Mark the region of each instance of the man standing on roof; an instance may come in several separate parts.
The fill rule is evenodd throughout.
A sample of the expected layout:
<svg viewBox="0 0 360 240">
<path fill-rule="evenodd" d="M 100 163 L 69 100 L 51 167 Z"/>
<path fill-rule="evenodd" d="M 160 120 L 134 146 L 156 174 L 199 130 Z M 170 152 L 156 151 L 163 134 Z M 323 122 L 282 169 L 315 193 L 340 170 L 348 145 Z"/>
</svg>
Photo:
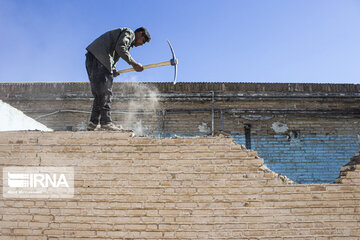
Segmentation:
<svg viewBox="0 0 360 240">
<path fill-rule="evenodd" d="M 94 97 L 90 121 L 87 127 L 87 131 L 94 131 L 100 122 L 101 129 L 106 130 L 118 131 L 123 130 L 112 123 L 111 114 L 112 89 L 113 83 L 113 78 L 120 74 L 116 71 L 116 64 L 121 57 L 124 60 L 135 69 L 135 71 L 140 72 L 144 70 L 142 65 L 134 60 L 129 53 L 130 48 L 140 46 L 151 40 L 150 34 L 146 28 L 140 27 L 133 32 L 130 28 L 120 28 L 109 31 L 105 33 L 95 40 L 86 48 L 88 52 L 86 54 L 86 67 L 90 82 L 91 90 Z"/>
</svg>

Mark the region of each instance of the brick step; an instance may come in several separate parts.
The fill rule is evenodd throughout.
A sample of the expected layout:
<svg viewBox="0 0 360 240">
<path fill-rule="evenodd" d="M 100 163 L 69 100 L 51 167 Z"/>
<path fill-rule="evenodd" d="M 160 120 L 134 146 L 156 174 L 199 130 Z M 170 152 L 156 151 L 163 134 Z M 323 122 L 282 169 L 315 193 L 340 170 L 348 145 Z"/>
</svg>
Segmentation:
<svg viewBox="0 0 360 240">
<path fill-rule="evenodd" d="M 186 137 L 166 138 L 144 137 L 131 137 L 133 133 L 127 133 L 103 131 L 85 132 L 87 131 L 73 132 L 63 131 L 51 132 L 29 131 L 17 131 L 13 132 L 2 132 L 0 135 L 0 144 L 9 144 L 52 145 L 56 144 L 65 145 L 129 145 L 127 144 L 139 145 L 143 144 L 150 145 L 213 145 L 229 145 L 241 147 L 235 143 L 231 137 Z"/>
<path fill-rule="evenodd" d="M 74 167 L 74 196 L 70 198 L 0 198 L 0 225 L 2 229 L 1 239 L 162 239 L 320 239 L 358 239 L 360 232 L 360 176 L 358 158 L 352 158 L 350 164 L 344 167 L 340 176 L 341 184 L 296 184 L 268 169 L 254 151 L 248 150 L 234 142 L 232 138 L 222 137 L 168 138 L 132 137 L 127 133 L 105 132 L 5 132 L 0 134 L 0 166 L 31 166 Z M 3 171 L 0 171 L 0 188 L 3 187 Z"/>
</svg>

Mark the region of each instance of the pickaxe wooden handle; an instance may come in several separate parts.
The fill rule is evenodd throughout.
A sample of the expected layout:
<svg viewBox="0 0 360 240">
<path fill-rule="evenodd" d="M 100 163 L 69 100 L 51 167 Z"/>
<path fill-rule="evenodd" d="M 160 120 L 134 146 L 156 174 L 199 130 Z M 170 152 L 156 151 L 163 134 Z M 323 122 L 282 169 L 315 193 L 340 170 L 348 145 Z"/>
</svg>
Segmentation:
<svg viewBox="0 0 360 240">
<path fill-rule="evenodd" d="M 170 61 L 165 61 L 163 62 L 155 63 L 153 64 L 143 65 L 143 68 L 146 69 L 159 67 L 164 66 L 172 65 L 172 62 Z M 133 68 L 128 68 L 130 69 L 119 70 L 118 73 L 124 73 L 134 71 L 136 70 Z M 175 59 L 175 64 L 177 64 L 177 59 Z"/>
<path fill-rule="evenodd" d="M 146 69 L 158 67 L 172 65 L 174 66 L 174 82 L 172 83 L 176 84 L 177 74 L 177 68 L 178 60 L 177 60 L 173 49 L 169 41 L 167 41 L 171 50 L 173 58 L 169 61 L 166 61 L 152 64 L 144 65 L 143 66 L 144 69 Z M 121 73 L 131 72 L 136 70 L 133 68 L 128 68 L 130 69 L 126 69 L 118 71 L 119 75 Z"/>
</svg>

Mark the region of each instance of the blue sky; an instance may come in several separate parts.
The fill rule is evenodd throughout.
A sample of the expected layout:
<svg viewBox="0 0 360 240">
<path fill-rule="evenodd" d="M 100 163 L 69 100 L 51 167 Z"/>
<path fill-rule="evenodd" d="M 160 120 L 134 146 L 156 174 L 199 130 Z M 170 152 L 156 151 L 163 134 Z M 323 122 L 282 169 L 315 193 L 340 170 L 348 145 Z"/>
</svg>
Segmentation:
<svg viewBox="0 0 360 240">
<path fill-rule="evenodd" d="M 152 37 L 151 42 L 130 51 L 135 60 L 143 64 L 147 64 L 169 60 L 172 56 L 165 40 L 170 40 L 179 60 L 178 82 L 243 82 L 328 83 L 360 83 L 360 0 L 163 0 L 60 0 L 0 0 L 0 82 L 81 82 L 88 81 L 85 66 L 85 48 L 96 38 L 108 30 L 120 27 L 129 27 L 133 29 L 142 26 L 147 27 Z M 114 81 L 167 82 L 173 81 L 173 69 L 169 66 L 146 70 L 140 73 L 124 73 Z M 118 70 L 130 67 L 121 59 L 117 65 Z"/>
</svg>

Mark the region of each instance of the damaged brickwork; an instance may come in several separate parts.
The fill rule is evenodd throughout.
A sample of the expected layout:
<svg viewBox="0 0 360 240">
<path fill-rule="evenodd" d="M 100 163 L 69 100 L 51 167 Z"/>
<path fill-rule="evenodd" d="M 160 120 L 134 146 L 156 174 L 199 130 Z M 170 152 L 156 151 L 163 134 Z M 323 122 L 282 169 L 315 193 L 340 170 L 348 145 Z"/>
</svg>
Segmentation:
<svg viewBox="0 0 360 240">
<path fill-rule="evenodd" d="M 238 144 L 230 137 L 178 137 L 174 138 L 132 137 L 128 133 L 104 132 L 3 132 L 0 136 L 0 166 L 74 167 L 75 191 L 73 198 L 56 199 L 6 198 L 0 197 L 0 213 L 1 239 L 71 240 L 78 239 L 257 239 L 306 239 L 358 240 L 360 235 L 360 176 L 358 155 L 349 162 L 346 174 L 341 173 L 342 182 L 337 184 L 293 184 L 264 166 L 264 161 L 255 151 L 249 150 Z"/>
<path fill-rule="evenodd" d="M 360 85 L 354 84 L 239 83 L 178 83 L 174 85 L 170 83 L 114 83 L 113 118 L 115 122 L 136 130 L 137 132 L 159 137 L 186 136 L 212 136 L 220 132 L 230 134 L 238 143 L 258 152 L 270 169 L 289 178 L 297 183 L 332 183 L 338 176 L 339 171 L 360 148 Z M 85 129 L 89 116 L 92 100 L 89 83 L 0 83 L 0 99 L 19 109 L 47 126 L 56 130 L 80 131 Z"/>
<path fill-rule="evenodd" d="M 358 173 L 359 175 L 360 169 L 360 152 L 358 152 L 355 156 L 351 158 L 349 163 L 342 167 L 341 170 L 339 177 L 337 178 L 335 182 L 338 183 L 349 183 L 347 182 L 354 183 L 359 183 L 357 176 Z"/>
</svg>

